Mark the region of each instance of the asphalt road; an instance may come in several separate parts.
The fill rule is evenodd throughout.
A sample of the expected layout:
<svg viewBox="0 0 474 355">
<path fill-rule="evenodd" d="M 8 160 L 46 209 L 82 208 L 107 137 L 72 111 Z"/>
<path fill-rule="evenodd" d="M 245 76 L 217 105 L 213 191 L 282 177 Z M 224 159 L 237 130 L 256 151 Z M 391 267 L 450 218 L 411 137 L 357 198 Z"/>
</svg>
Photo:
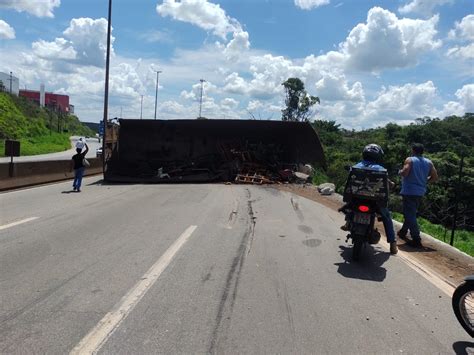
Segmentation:
<svg viewBox="0 0 474 355">
<path fill-rule="evenodd" d="M 36 161 L 59 160 L 70 160 L 73 155 L 77 153 L 75 151 L 75 147 L 76 141 L 81 137 L 77 136 L 73 136 L 71 139 L 71 149 L 61 152 L 52 153 L 48 154 L 44 154 L 31 156 L 26 156 L 14 157 L 14 162 L 32 162 Z M 86 156 L 88 158 L 92 158 L 96 157 L 96 149 L 101 146 L 97 138 L 88 138 L 86 140 L 89 147 L 89 151 Z M 0 163 L 10 163 L 10 157 L 0 157 Z"/>
<path fill-rule="evenodd" d="M 458 324 L 451 310 L 450 298 L 397 257 L 392 257 L 380 246 L 365 251 L 363 261 L 358 264 L 350 263 L 350 249 L 340 228 L 342 216 L 312 201 L 270 188 L 230 185 L 102 185 L 98 178 L 87 178 L 82 193 L 70 193 L 70 182 L 0 194 L 0 353 L 82 353 L 96 351 L 107 354 L 194 353 L 249 353 L 386 354 L 413 353 L 418 354 L 459 353 L 474 345 Z"/>
</svg>

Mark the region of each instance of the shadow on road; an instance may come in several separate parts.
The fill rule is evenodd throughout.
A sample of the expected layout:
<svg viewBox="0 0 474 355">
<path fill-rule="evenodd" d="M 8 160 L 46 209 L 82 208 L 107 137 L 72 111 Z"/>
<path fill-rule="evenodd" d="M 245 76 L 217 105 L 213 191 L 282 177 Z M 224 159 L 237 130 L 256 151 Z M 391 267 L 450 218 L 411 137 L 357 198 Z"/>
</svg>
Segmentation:
<svg viewBox="0 0 474 355">
<path fill-rule="evenodd" d="M 100 179 L 100 180 L 92 182 L 93 183 L 86 184 L 86 186 L 103 185 L 109 185 L 102 179 Z M 129 183 L 128 185 L 130 185 Z"/>
<path fill-rule="evenodd" d="M 474 354 L 474 343 L 470 342 L 462 341 L 458 341 L 460 342 L 455 342 L 453 345 L 453 349 L 456 355 L 463 355 Z"/>
<path fill-rule="evenodd" d="M 417 253 L 418 252 L 435 252 L 436 250 L 432 248 L 425 246 L 425 245 L 421 248 L 415 248 L 410 246 L 405 243 L 406 244 L 400 244 L 398 245 L 399 249 L 405 252 L 413 253 L 413 252 Z"/>
<path fill-rule="evenodd" d="M 360 260 L 356 262 L 352 260 L 352 247 L 340 246 L 341 251 L 341 255 L 345 262 L 337 263 L 338 269 L 338 273 L 345 277 L 350 278 L 371 281 L 382 282 L 386 277 L 387 270 L 382 265 L 389 259 L 390 255 L 389 253 L 376 250 L 370 245 L 366 245 L 361 254 Z"/>
<path fill-rule="evenodd" d="M 66 190 L 68 191 L 63 191 L 60 193 L 65 194 L 76 193 L 76 191 L 72 190 Z"/>
</svg>

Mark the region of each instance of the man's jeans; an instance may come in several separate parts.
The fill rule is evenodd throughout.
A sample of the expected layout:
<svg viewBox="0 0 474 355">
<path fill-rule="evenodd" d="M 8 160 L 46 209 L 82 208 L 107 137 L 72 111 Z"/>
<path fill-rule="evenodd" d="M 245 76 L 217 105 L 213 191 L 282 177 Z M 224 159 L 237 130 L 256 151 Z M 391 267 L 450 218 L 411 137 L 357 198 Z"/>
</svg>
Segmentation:
<svg viewBox="0 0 474 355">
<path fill-rule="evenodd" d="M 385 233 L 387 237 L 387 242 L 389 243 L 394 242 L 396 241 L 392 218 L 391 215 L 390 211 L 386 208 L 380 208 L 379 211 L 381 215 L 385 231 Z"/>
<path fill-rule="evenodd" d="M 79 168 L 74 170 L 74 177 L 73 188 L 79 190 L 81 186 L 83 176 L 85 168 L 83 167 Z"/>
<path fill-rule="evenodd" d="M 402 195 L 403 201 L 403 208 L 404 222 L 402 227 L 399 233 L 402 235 L 406 235 L 410 229 L 410 233 L 412 240 L 416 241 L 420 241 L 420 232 L 419 227 L 417 221 L 417 211 L 420 204 L 422 198 L 421 196 L 407 195 Z"/>
</svg>

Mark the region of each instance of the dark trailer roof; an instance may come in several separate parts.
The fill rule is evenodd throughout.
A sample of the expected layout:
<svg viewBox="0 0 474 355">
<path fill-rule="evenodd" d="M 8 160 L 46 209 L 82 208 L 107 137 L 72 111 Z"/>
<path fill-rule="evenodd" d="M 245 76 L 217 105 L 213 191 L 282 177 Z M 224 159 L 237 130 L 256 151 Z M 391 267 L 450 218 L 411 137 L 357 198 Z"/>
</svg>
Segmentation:
<svg viewBox="0 0 474 355">
<path fill-rule="evenodd" d="M 242 147 L 248 145 L 258 145 L 267 147 L 275 147 L 275 153 L 282 164 L 312 163 L 324 164 L 324 153 L 318 135 L 309 123 L 273 121 L 208 119 L 178 120 L 152 120 L 120 119 L 120 128 L 118 150 L 114 151 L 107 170 L 106 179 L 115 180 L 115 176 L 142 178 L 150 175 L 146 173 L 147 167 L 152 170 L 178 163 L 199 161 L 200 167 L 215 169 L 217 160 L 222 156 L 222 147 Z"/>
</svg>

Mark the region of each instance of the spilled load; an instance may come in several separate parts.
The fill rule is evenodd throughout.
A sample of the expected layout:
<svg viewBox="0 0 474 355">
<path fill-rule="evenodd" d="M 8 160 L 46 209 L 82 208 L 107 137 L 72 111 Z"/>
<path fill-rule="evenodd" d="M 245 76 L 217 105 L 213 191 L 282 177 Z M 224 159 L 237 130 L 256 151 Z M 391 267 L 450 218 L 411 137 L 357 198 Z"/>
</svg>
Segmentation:
<svg viewBox="0 0 474 355">
<path fill-rule="evenodd" d="M 119 182 L 148 182 L 152 183 L 175 182 L 204 182 L 219 181 L 260 184 L 308 178 L 311 174 L 311 164 L 324 165 L 324 153 L 318 136 L 309 123 L 295 122 L 245 120 L 148 120 L 121 119 L 118 139 L 109 158 L 106 163 L 105 180 Z"/>
</svg>

